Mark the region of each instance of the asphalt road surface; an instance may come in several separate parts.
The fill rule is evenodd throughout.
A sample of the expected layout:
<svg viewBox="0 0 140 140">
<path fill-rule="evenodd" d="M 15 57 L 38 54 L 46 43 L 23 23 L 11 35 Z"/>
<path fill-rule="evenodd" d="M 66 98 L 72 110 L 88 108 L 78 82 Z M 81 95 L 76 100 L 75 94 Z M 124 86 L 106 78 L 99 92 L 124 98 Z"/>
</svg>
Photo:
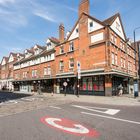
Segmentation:
<svg viewBox="0 0 140 140">
<path fill-rule="evenodd" d="M 0 140 L 140 140 L 140 110 L 139 106 L 116 106 L 96 104 L 82 103 L 78 103 L 72 102 L 74 103 L 68 103 L 55 106 L 49 106 L 43 109 L 38 109 L 31 111 L 16 114 L 7 116 L 0 117 Z"/>
<path fill-rule="evenodd" d="M 13 100 L 25 97 L 26 97 L 31 95 L 25 94 L 12 93 L 8 92 L 10 93 L 6 92 L 0 92 L 0 103 L 3 102 L 10 101 L 8 100 Z"/>
</svg>

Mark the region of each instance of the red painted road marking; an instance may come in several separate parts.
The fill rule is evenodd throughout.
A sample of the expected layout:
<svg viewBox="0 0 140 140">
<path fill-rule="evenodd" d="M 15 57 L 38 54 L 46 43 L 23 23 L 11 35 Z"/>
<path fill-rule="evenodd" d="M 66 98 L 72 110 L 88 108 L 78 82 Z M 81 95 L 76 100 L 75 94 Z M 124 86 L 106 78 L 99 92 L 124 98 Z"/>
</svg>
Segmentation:
<svg viewBox="0 0 140 140">
<path fill-rule="evenodd" d="M 46 116 L 46 117 L 41 118 L 41 122 L 49 126 L 49 127 L 58 129 L 64 132 L 79 136 L 95 137 L 99 136 L 99 134 L 96 130 L 89 128 L 86 127 L 78 123 L 67 119 L 61 118 L 55 118 Z"/>
</svg>

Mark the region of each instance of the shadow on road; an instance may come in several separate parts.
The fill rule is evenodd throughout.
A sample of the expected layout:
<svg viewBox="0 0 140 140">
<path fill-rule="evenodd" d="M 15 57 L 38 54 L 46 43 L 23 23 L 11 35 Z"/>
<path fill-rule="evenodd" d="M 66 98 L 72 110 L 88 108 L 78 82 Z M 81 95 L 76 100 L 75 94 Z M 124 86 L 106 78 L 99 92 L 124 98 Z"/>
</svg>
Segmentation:
<svg viewBox="0 0 140 140">
<path fill-rule="evenodd" d="M 5 102 L 11 100 L 19 99 L 25 97 L 30 96 L 32 95 L 27 94 L 23 94 L 19 93 L 21 94 L 17 93 L 4 92 L 0 92 L 0 103 L 3 102 Z"/>
</svg>

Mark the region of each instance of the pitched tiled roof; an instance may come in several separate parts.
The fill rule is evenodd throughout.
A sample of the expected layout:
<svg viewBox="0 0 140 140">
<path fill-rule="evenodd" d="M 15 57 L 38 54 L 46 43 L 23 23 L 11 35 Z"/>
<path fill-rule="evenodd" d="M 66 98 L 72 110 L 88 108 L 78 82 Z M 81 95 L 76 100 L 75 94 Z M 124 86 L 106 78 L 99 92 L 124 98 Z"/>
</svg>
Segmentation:
<svg viewBox="0 0 140 140">
<path fill-rule="evenodd" d="M 105 23 L 107 25 L 111 25 L 118 16 L 120 16 L 120 14 L 118 13 L 114 15 L 103 21 L 103 23 Z"/>
<path fill-rule="evenodd" d="M 45 48 L 44 47 L 37 44 L 34 46 L 38 46 L 36 47 L 42 49 L 40 50 L 45 50 Z"/>
<path fill-rule="evenodd" d="M 48 38 L 54 43 L 59 44 L 60 42 L 57 38 L 53 37 L 50 37 L 52 38 Z"/>
</svg>

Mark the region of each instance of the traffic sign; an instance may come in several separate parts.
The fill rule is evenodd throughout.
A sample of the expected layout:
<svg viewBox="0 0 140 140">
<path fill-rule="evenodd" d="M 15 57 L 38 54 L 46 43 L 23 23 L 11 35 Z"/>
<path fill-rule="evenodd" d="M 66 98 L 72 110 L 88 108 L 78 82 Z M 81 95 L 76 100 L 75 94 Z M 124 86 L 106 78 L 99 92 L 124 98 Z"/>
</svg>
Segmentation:
<svg viewBox="0 0 140 140">
<path fill-rule="evenodd" d="M 77 61 L 77 71 L 81 71 L 81 65 L 79 61 Z"/>
<path fill-rule="evenodd" d="M 67 82 L 64 82 L 63 85 L 64 86 L 66 87 L 68 85 Z"/>
<path fill-rule="evenodd" d="M 79 61 L 77 61 L 77 71 L 78 79 L 81 79 L 81 65 Z"/>
<path fill-rule="evenodd" d="M 67 119 L 62 118 L 58 118 L 50 117 L 46 116 L 46 117 L 41 118 L 41 122 L 49 126 L 60 130 L 67 133 L 79 136 L 95 137 L 99 136 L 99 134 L 96 130 L 89 128 L 86 127 L 81 124 L 78 123 Z"/>
</svg>

